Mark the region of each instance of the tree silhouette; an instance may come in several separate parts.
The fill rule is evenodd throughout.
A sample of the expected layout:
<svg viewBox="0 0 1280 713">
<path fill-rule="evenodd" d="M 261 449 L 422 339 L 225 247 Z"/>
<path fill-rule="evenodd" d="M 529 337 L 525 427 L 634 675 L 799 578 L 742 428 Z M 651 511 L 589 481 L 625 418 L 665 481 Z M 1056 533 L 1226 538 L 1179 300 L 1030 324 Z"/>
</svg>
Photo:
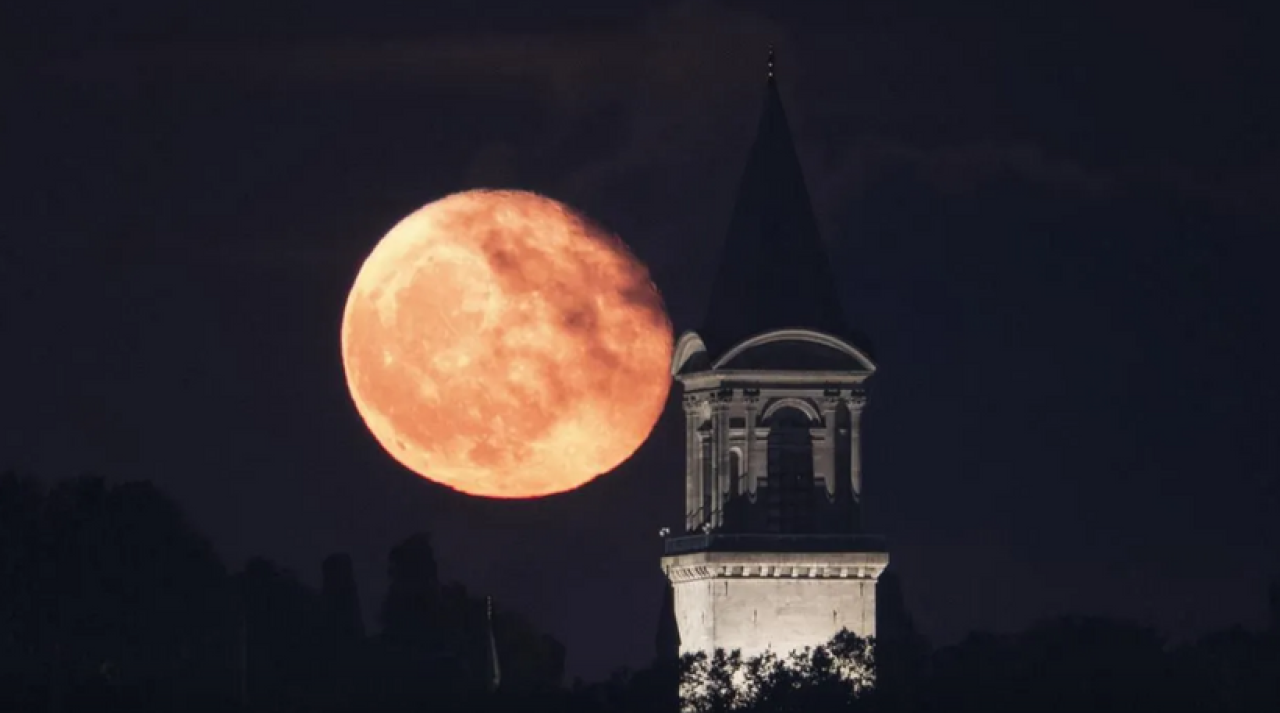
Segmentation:
<svg viewBox="0 0 1280 713">
<path fill-rule="evenodd" d="M 349 645 L 364 638 L 364 628 L 357 586 L 355 581 L 351 557 L 344 553 L 336 553 L 326 557 L 322 565 L 322 594 L 325 619 L 335 646 L 339 647 Z"/>
<path fill-rule="evenodd" d="M 1216 632 L 1182 646 L 1172 652 L 1170 692 L 1180 704 L 1180 711 L 1274 711 L 1280 709 L 1280 638 L 1272 634 L 1254 634 L 1238 628 Z"/>
<path fill-rule="evenodd" d="M 176 505 L 147 482 L 108 486 L 102 478 L 84 477 L 58 483 L 45 494 L 33 482 L 7 475 L 0 484 L 0 508 L 5 514 L 4 567 L 13 573 L 13 583 L 3 588 L 6 649 L 25 658 L 27 675 L 51 711 L 85 707 L 184 705 L 195 711 L 229 697 L 231 640 L 227 637 L 230 595 L 224 569 L 207 541 L 191 528 Z"/>
<path fill-rule="evenodd" d="M 929 643 L 917 630 L 913 619 L 906 607 L 902 585 L 895 572 L 887 571 L 881 575 L 876 584 L 876 697 L 881 705 L 891 705 L 901 708 L 909 707 L 917 694 L 930 651 Z"/>
<path fill-rule="evenodd" d="M 382 608 L 383 629 L 376 644 L 379 674 L 387 683 L 380 688 L 398 702 L 414 701 L 429 702 L 433 707 L 452 706 L 497 705 L 487 697 L 488 620 L 485 597 L 473 595 L 460 583 L 441 584 L 430 538 L 426 533 L 416 533 L 393 547 L 388 558 L 390 583 Z M 559 686 L 564 666 L 565 648 L 553 638 L 540 633 L 525 617 L 495 604 L 492 625 L 502 671 L 501 692 L 510 696 L 509 705 L 549 694 Z"/>
<path fill-rule="evenodd" d="M 534 692 L 546 692 L 559 686 L 563 678 L 566 652 L 564 646 L 555 638 L 540 632 L 522 615 L 517 612 L 495 607 L 493 626 L 498 655 L 502 666 L 502 687 L 508 691 L 527 695 Z"/>
<path fill-rule="evenodd" d="M 318 594 L 298 580 L 295 574 L 263 558 L 252 558 L 237 577 L 242 598 L 247 662 L 247 693 L 254 707 L 261 710 L 289 710 L 314 701 L 325 644 L 321 601 Z"/>
<path fill-rule="evenodd" d="M 744 657 L 737 651 L 688 654 L 682 658 L 680 685 L 682 710 L 686 713 L 780 713 L 784 711 L 847 710 L 857 705 L 861 696 L 869 694 L 873 686 L 875 665 L 873 641 L 842 630 L 824 645 L 807 648 L 782 656 L 770 651 L 750 658 Z"/>
<path fill-rule="evenodd" d="M 331 554 L 322 563 L 322 632 L 321 664 L 324 681 L 322 686 L 329 707 L 336 710 L 355 710 L 359 708 L 361 689 L 360 682 L 362 678 L 360 668 L 367 655 L 363 621 L 351 558 L 345 554 Z"/>
<path fill-rule="evenodd" d="M 41 518 L 45 493 L 39 481 L 10 472 L 0 475 L 0 678 L 0 710 L 33 710 L 43 706 L 45 695 L 41 687 L 46 676 L 40 649 L 39 629 L 35 616 L 37 599 L 43 594 L 39 586 L 41 565 L 39 544 L 42 530 Z"/>
<path fill-rule="evenodd" d="M 389 588 L 381 610 L 381 616 L 384 637 L 401 644 L 424 647 L 434 644 L 438 634 L 440 587 L 436 562 L 430 536 L 425 533 L 416 533 L 392 548 L 388 560 Z"/>
<path fill-rule="evenodd" d="M 1280 635 L 1280 576 L 1272 580 L 1268 589 L 1268 596 L 1269 624 L 1271 632 L 1276 635 Z"/>
<path fill-rule="evenodd" d="M 956 645 L 942 649 L 931 658 L 929 672 L 920 685 L 923 709 L 954 706 L 964 710 L 986 709 L 990 710 L 1029 707 L 1050 711 L 1126 709 L 1167 703 L 1165 644 L 1154 631 L 1146 627 L 1100 618 L 1065 617 L 1041 623 L 1018 635 L 973 635 Z"/>
<path fill-rule="evenodd" d="M 619 671 L 604 682 L 563 687 L 565 648 L 518 613 L 495 601 L 491 627 L 502 670 L 502 685 L 493 693 L 485 675 L 489 640 L 485 601 L 460 583 L 441 584 L 429 536 L 419 532 L 394 546 L 388 556 L 389 587 L 381 608 L 382 631 L 365 636 L 350 558 L 335 554 L 324 560 L 319 592 L 268 559 L 252 558 L 236 575 L 228 575 L 206 540 L 193 530 L 173 502 L 148 483 L 111 484 L 88 476 L 47 486 L 11 473 L 0 475 L 0 712 L 151 711 L 315 711 L 319 713 L 465 711 L 616 713 L 835 711 L 1133 711 L 1280 711 L 1280 628 L 1251 632 L 1238 627 L 1172 647 L 1148 627 L 1096 617 L 1060 617 L 1012 634 L 977 634 L 933 652 L 915 630 L 895 578 L 888 574 L 879 587 L 878 639 L 874 642 L 843 632 L 822 646 L 790 654 L 746 658 L 725 650 L 676 658 L 668 655 L 675 641 L 667 630 L 653 666 Z M 1274 617 L 1280 610 L 1280 589 L 1267 592 Z"/>
</svg>

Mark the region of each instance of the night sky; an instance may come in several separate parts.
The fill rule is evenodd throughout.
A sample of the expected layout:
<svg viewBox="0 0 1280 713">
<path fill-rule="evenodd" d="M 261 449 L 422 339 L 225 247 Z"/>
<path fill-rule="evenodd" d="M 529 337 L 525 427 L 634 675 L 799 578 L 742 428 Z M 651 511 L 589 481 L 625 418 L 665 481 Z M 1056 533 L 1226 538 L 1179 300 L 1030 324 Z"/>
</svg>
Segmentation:
<svg viewBox="0 0 1280 713">
<path fill-rule="evenodd" d="M 651 657 L 662 586 L 659 528 L 683 522 L 683 420 L 675 394 L 651 439 L 626 465 L 578 491 L 538 501 L 487 501 L 454 493 L 403 470 L 375 444 L 348 398 L 338 349 L 341 306 L 365 254 L 400 217 L 436 198 L 471 187 L 524 187 L 572 204 L 622 236 L 650 267 L 679 331 L 698 326 L 765 89 L 765 47 L 777 45 L 779 83 L 850 319 L 874 340 L 878 361 L 863 436 L 868 527 L 885 534 L 912 613 L 934 643 L 951 643 L 972 629 L 1016 630 L 1043 616 L 1071 612 L 1136 618 L 1177 637 L 1264 619 L 1266 579 L 1280 571 L 1279 297 L 1274 256 L 1280 217 L 1280 97 L 1272 76 L 1280 51 L 1263 17 L 1240 10 L 1121 9 L 1117 3 L 1016 3 L 986 12 L 969 3 L 732 3 L 546 2 L 346 3 L 136 2 L 123 7 L 85 1 L 5 4 L 0 72 L 0 467 L 53 479 L 94 471 L 115 480 L 149 478 L 177 499 L 233 568 L 264 554 L 316 584 L 324 554 L 350 551 L 372 624 L 391 544 L 420 529 L 433 532 L 442 573 L 525 613 L 568 645 L 570 673 L 593 678 Z"/>
</svg>

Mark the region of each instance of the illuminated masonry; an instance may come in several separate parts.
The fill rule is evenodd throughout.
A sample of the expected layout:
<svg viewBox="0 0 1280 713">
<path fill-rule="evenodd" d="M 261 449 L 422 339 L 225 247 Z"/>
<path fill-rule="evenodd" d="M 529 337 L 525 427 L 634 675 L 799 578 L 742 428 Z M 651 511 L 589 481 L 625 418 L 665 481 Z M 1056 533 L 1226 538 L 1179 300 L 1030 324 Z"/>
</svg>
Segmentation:
<svg viewBox="0 0 1280 713">
<path fill-rule="evenodd" d="M 701 329 L 683 334 L 676 346 L 671 373 L 682 384 L 686 417 L 686 481 L 685 534 L 666 538 L 662 566 L 674 590 L 674 611 L 682 653 L 738 648 L 747 657 L 769 649 L 779 654 L 824 643 L 844 627 L 862 636 L 875 635 L 875 584 L 889 561 L 881 539 L 861 532 L 862 479 L 860 433 L 866 381 L 876 369 L 864 339 L 846 327 L 772 74 L 760 127 L 745 170 L 706 321 Z"/>
<path fill-rule="evenodd" d="M 855 348 L 815 331 L 787 330 L 764 334 L 711 365 L 705 363 L 706 352 L 697 334 L 685 334 L 677 348 L 676 375 L 684 387 L 686 420 L 686 536 L 667 538 L 663 567 L 672 584 L 681 652 L 740 649 L 747 656 L 771 649 L 779 653 L 823 643 L 844 627 L 864 637 L 875 634 L 875 582 L 889 561 L 879 539 L 859 533 L 861 482 L 859 428 L 865 397 L 861 384 L 874 368 Z M 771 369 L 762 363 L 765 352 L 785 363 L 831 361 L 830 368 L 813 370 Z M 754 356 L 754 368 L 734 368 Z"/>
</svg>

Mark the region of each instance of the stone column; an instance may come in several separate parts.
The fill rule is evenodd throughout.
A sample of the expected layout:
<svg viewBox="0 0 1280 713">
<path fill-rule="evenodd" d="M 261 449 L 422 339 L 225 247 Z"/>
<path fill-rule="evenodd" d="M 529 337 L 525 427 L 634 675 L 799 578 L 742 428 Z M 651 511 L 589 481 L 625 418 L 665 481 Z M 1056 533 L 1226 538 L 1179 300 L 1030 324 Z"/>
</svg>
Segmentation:
<svg viewBox="0 0 1280 713">
<path fill-rule="evenodd" d="M 821 408 L 824 430 L 824 440 L 821 450 L 814 453 L 815 463 L 815 471 L 822 474 L 829 499 L 834 500 L 837 490 L 837 484 L 838 476 L 836 466 L 837 415 L 841 400 L 839 389 L 825 391 L 822 401 Z"/>
<path fill-rule="evenodd" d="M 859 388 L 853 390 L 847 398 L 846 402 L 850 410 L 850 480 L 854 501 L 860 503 L 862 490 L 861 456 L 860 449 L 860 425 L 862 410 L 866 402 L 866 395 L 863 389 Z"/>
<path fill-rule="evenodd" d="M 757 493 L 760 480 L 768 477 L 768 451 L 767 428 L 752 429 L 754 438 L 751 459 L 754 469 L 750 474 L 752 479 L 750 487 L 752 493 Z"/>
<path fill-rule="evenodd" d="M 743 392 L 743 397 L 745 415 L 744 424 L 745 428 L 743 454 L 741 462 L 741 477 L 744 482 L 743 493 L 748 494 L 754 499 L 757 488 L 757 479 L 753 474 L 753 470 L 756 466 L 754 453 L 756 446 L 756 423 L 759 398 L 759 389 L 748 389 Z"/>
<path fill-rule="evenodd" d="M 701 407 L 697 395 L 686 395 L 683 400 L 684 411 L 686 416 L 686 531 L 696 531 L 701 525 L 702 491 L 701 446 L 698 431 Z"/>
<path fill-rule="evenodd" d="M 730 487 L 730 469 L 728 441 L 729 427 L 729 413 L 734 393 L 729 389 L 722 389 L 712 396 L 712 436 L 713 440 L 712 455 L 714 462 L 712 482 L 714 490 L 712 494 L 712 525 L 716 528 L 723 526 L 724 507 Z"/>
</svg>

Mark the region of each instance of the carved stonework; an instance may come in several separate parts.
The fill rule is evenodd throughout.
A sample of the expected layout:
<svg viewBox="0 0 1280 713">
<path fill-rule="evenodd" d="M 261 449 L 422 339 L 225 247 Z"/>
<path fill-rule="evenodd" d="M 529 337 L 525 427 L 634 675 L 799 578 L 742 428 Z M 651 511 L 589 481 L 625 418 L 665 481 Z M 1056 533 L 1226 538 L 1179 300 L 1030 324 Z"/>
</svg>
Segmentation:
<svg viewBox="0 0 1280 713">
<path fill-rule="evenodd" d="M 839 389 L 825 389 L 822 399 L 822 409 L 826 414 L 834 413 L 844 401 L 845 399 Z"/>
<path fill-rule="evenodd" d="M 707 400 L 712 410 L 722 412 L 728 410 L 734 399 L 734 393 L 732 389 L 726 388 L 716 390 L 709 395 Z"/>
<path fill-rule="evenodd" d="M 683 407 L 686 414 L 696 414 L 700 407 L 701 406 L 702 398 L 699 394 L 684 394 L 682 401 Z"/>
<path fill-rule="evenodd" d="M 665 568 L 669 579 L 674 583 L 713 579 L 843 579 L 875 581 L 884 570 L 884 565 L 875 564 L 854 566 L 836 566 L 816 562 L 803 564 L 783 563 L 764 563 L 745 565 L 670 565 Z"/>
<path fill-rule="evenodd" d="M 711 412 L 710 396 L 704 392 L 698 392 L 684 395 L 682 402 L 683 408 L 687 416 L 699 421 L 704 421 L 710 418 Z"/>
<path fill-rule="evenodd" d="M 865 389 L 859 388 L 851 391 L 845 399 L 851 409 L 859 412 L 866 404 L 866 393 Z"/>
<path fill-rule="evenodd" d="M 778 411 L 785 408 L 791 408 L 799 411 L 804 414 L 811 422 L 816 423 L 820 422 L 820 414 L 807 399 L 788 396 L 772 400 L 764 410 L 762 417 L 766 422 Z"/>
</svg>

